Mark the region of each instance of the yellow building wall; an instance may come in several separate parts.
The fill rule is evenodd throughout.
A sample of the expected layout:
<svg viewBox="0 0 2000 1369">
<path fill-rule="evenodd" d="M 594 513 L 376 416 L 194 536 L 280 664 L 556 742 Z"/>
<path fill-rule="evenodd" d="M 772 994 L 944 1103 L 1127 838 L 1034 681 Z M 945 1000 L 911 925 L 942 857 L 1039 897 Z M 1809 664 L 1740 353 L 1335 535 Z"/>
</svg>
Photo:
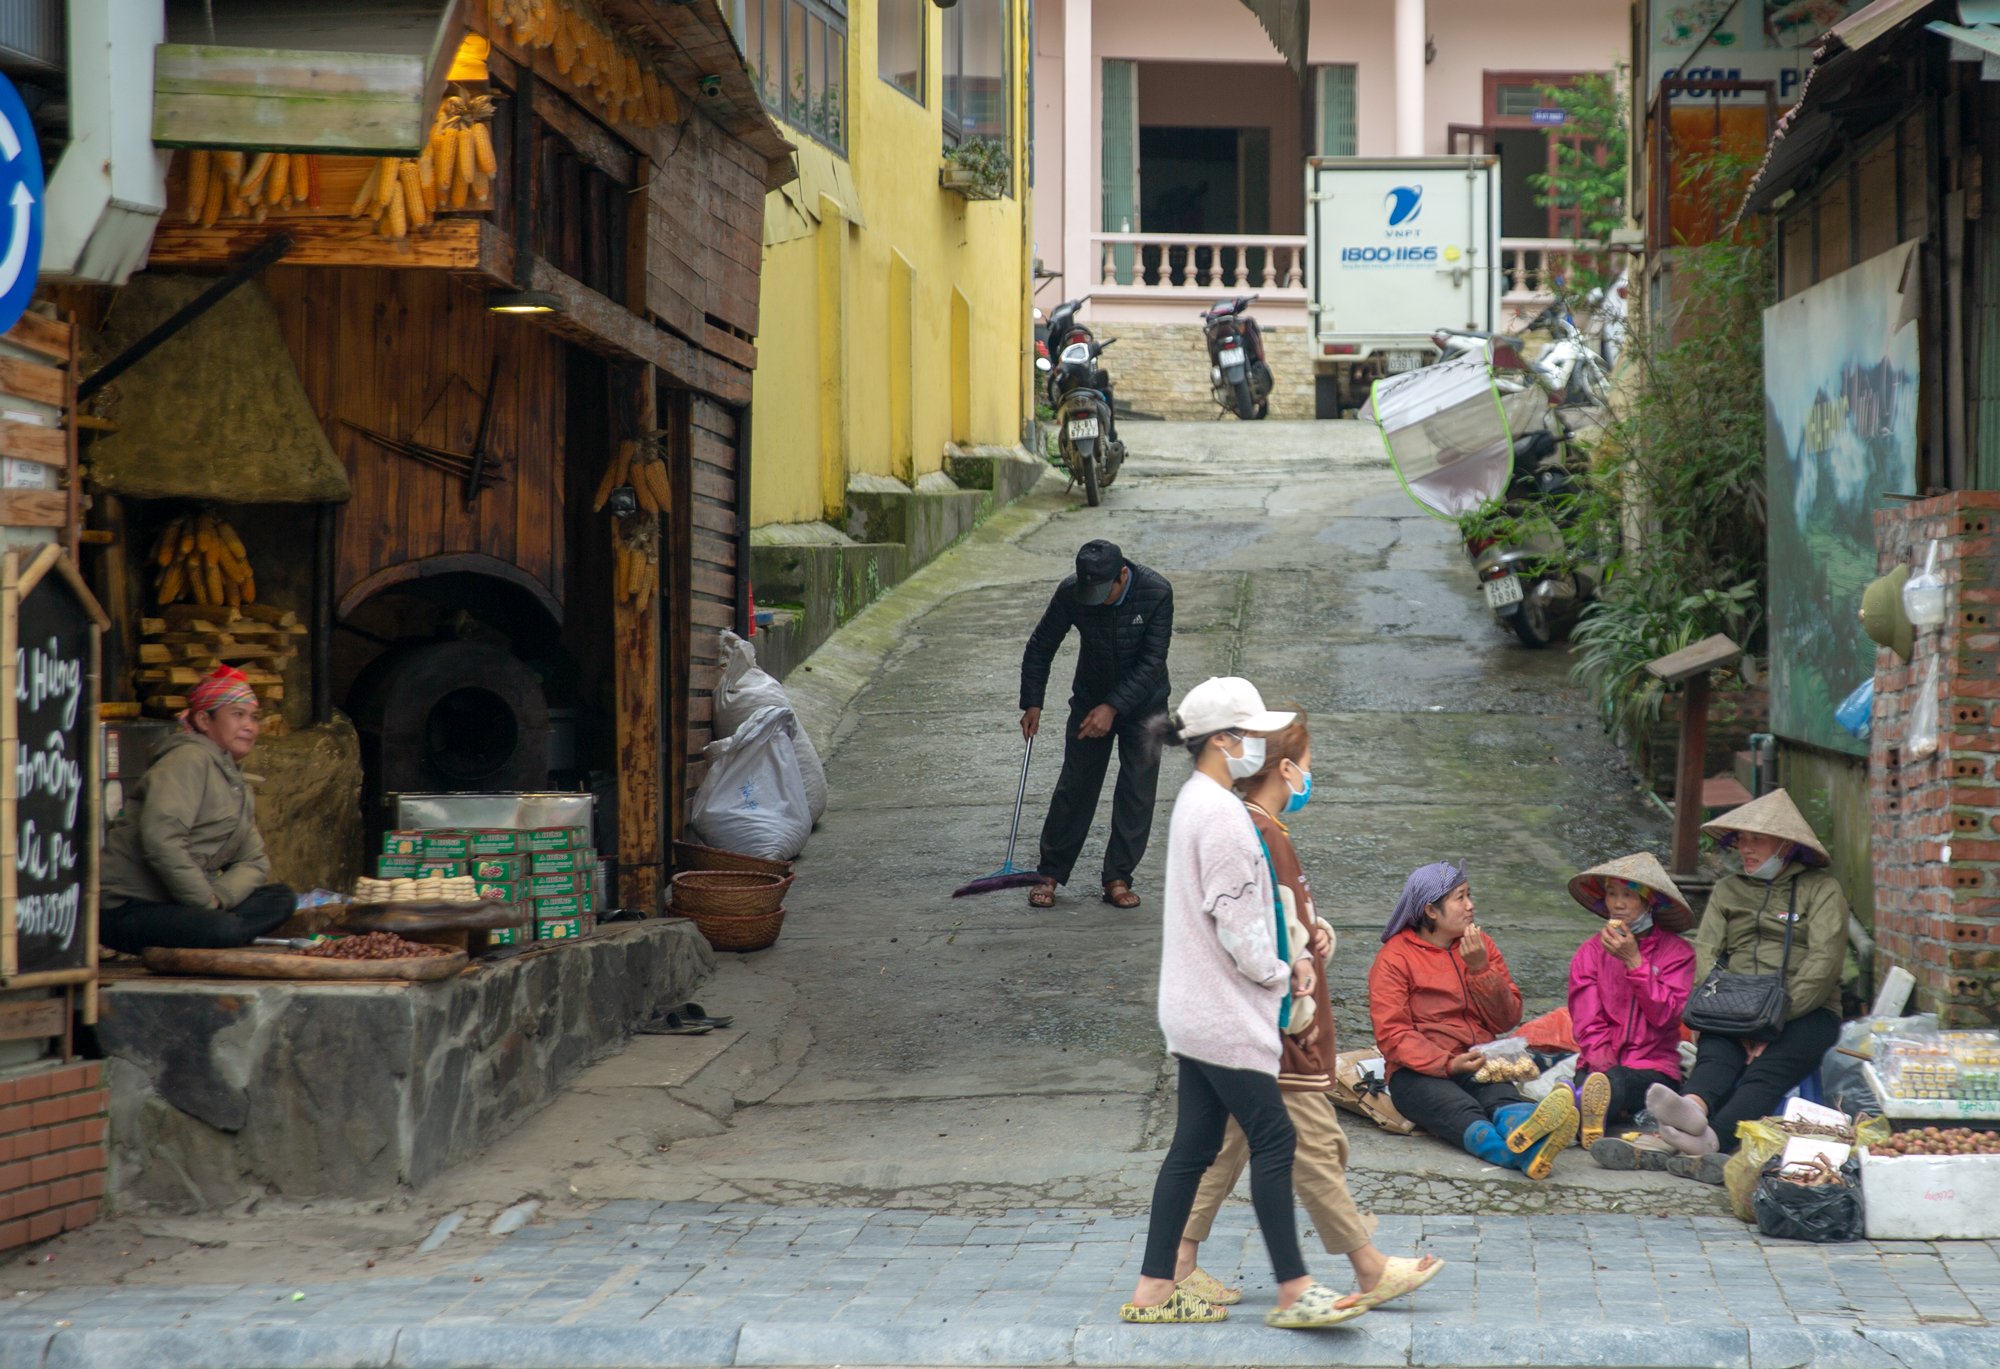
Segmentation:
<svg viewBox="0 0 2000 1369">
<path fill-rule="evenodd" d="M 1013 193 L 996 201 L 970 202 L 938 185 L 942 143 L 942 11 L 926 4 L 926 101 L 921 105 L 878 77 L 876 0 L 848 0 L 848 157 L 844 160 L 782 123 L 797 146 L 800 178 L 768 196 L 756 373 L 753 391 L 751 518 L 757 525 L 842 519 L 849 476 L 866 473 L 910 481 L 941 468 L 946 443 L 1016 445 L 1029 412 L 1032 347 L 1026 73 L 1032 54 L 1023 0 L 1010 0 Z"/>
</svg>

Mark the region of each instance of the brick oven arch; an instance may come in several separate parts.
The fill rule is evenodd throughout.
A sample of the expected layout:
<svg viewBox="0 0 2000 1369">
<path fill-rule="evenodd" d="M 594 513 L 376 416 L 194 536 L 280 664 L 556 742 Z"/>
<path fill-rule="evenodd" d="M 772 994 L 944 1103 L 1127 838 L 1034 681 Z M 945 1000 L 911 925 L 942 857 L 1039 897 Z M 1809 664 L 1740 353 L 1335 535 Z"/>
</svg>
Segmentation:
<svg viewBox="0 0 2000 1369">
<path fill-rule="evenodd" d="M 446 575 L 478 575 L 500 580 L 524 592 L 540 606 L 558 629 L 563 624 L 564 614 L 562 602 L 539 580 L 511 563 L 483 553 L 448 553 L 403 562 L 378 570 L 352 586 L 336 605 L 337 617 L 347 619 L 372 598 L 393 588 L 415 581 Z"/>
</svg>

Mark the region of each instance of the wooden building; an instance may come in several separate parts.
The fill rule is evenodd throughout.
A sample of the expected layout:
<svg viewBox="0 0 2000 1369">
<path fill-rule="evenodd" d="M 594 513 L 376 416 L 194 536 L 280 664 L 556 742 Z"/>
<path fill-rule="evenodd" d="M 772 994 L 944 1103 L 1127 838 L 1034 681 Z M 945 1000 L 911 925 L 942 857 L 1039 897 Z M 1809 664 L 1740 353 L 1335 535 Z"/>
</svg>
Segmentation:
<svg viewBox="0 0 2000 1369">
<path fill-rule="evenodd" d="M 470 0 L 422 5 L 414 59 L 394 68 L 333 22 L 343 5 L 224 5 L 201 24 L 171 5 L 154 101 L 154 140 L 177 149 L 145 273 L 82 301 L 106 352 L 140 352 L 99 400 L 108 425 L 86 452 L 108 551 L 97 582 L 114 586 L 112 655 L 143 700 L 160 657 L 145 629 L 172 625 L 141 565 L 170 521 L 200 507 L 226 513 L 254 562 L 261 601 L 296 614 L 305 650 L 272 662 L 273 704 L 299 730 L 354 718 L 370 796 L 411 789 L 520 790 L 599 783 L 601 814 L 615 813 L 616 903 L 657 911 L 667 857 L 708 738 L 718 629 L 742 625 L 746 608 L 747 441 L 765 191 L 791 177 L 789 147 L 764 112 L 716 0 Z M 213 283 L 242 276 L 246 284 L 156 348 L 137 339 Z M 393 95 L 344 107 L 313 82 L 350 59 Z M 280 442 L 259 440 L 303 404 L 317 428 Z M 257 64 L 270 46 L 314 49 L 311 62 Z M 280 338 L 284 375 L 248 383 L 271 358 Z"/>
</svg>

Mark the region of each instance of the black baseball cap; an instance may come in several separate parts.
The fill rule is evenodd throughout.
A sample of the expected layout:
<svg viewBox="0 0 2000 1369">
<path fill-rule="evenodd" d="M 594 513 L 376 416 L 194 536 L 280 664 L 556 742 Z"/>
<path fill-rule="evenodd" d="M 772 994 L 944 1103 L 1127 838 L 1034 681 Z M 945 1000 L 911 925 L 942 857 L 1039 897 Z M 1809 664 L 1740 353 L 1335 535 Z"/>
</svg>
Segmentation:
<svg viewBox="0 0 2000 1369">
<path fill-rule="evenodd" d="M 1120 547 L 1107 540 L 1095 539 L 1081 546 L 1076 557 L 1077 597 L 1085 605 L 1102 605 L 1110 599 L 1114 582 L 1125 563 Z"/>
</svg>

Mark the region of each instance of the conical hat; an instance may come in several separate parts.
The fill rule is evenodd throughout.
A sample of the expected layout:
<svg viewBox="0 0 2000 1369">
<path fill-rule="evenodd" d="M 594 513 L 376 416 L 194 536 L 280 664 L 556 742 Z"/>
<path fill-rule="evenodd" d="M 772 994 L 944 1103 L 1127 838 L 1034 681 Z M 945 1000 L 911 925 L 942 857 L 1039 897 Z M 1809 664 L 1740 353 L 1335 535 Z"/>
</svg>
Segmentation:
<svg viewBox="0 0 2000 1369">
<path fill-rule="evenodd" d="M 1792 843 L 1798 848 L 1794 858 L 1808 866 L 1824 867 L 1830 863 L 1830 856 L 1783 787 L 1774 790 L 1703 825 L 1702 831 L 1725 846 L 1731 846 L 1739 833 L 1764 834 Z"/>
<path fill-rule="evenodd" d="M 1623 880 L 1638 884 L 1660 895 L 1668 904 L 1654 907 L 1654 923 L 1666 930 L 1680 934 L 1693 926 L 1694 918 L 1689 904 L 1655 857 L 1648 852 L 1640 852 L 1610 861 L 1576 875 L 1569 881 L 1568 890 L 1577 902 L 1601 917 L 1609 917 L 1604 897 L 1606 884 L 1610 880 Z"/>
</svg>

